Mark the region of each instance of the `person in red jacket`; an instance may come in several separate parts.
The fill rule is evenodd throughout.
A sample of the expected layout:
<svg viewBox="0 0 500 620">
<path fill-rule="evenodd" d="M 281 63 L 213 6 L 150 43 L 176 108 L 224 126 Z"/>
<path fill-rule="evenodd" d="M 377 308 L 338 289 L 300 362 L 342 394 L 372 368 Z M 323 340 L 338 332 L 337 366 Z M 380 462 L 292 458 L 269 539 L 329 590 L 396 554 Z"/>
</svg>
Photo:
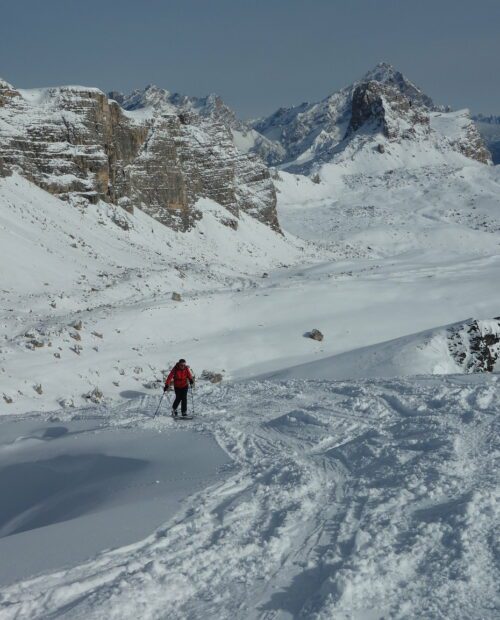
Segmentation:
<svg viewBox="0 0 500 620">
<path fill-rule="evenodd" d="M 165 382 L 164 392 L 169 391 L 172 381 L 173 383 L 176 397 L 172 406 L 172 415 L 177 417 L 177 409 L 180 403 L 181 405 L 182 416 L 187 416 L 187 402 L 188 386 L 194 384 L 194 378 L 189 367 L 186 364 L 186 359 L 180 359 L 172 369 L 169 374 Z"/>
</svg>

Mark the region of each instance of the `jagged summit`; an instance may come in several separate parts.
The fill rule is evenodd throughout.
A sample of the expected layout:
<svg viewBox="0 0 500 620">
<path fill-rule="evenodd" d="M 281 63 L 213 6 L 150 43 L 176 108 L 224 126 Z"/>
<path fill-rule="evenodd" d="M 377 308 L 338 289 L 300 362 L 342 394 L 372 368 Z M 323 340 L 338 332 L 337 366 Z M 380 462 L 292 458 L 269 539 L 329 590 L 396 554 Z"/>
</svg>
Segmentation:
<svg viewBox="0 0 500 620">
<path fill-rule="evenodd" d="M 375 81 L 384 84 L 388 84 L 396 88 L 403 94 L 413 101 L 429 109 L 435 109 L 436 107 L 432 99 L 427 95 L 404 75 L 401 71 L 397 70 L 394 66 L 386 62 L 381 62 L 363 76 L 360 82 Z"/>
<path fill-rule="evenodd" d="M 131 93 L 127 94 L 113 92 L 109 92 L 107 96 L 118 102 L 125 110 L 132 111 L 147 108 L 160 109 L 164 112 L 176 113 L 175 105 L 172 105 L 171 100 L 173 96 L 170 92 L 153 84 L 149 84 L 144 89 L 134 89 Z"/>
<path fill-rule="evenodd" d="M 177 92 L 173 93 L 150 83 L 143 89 L 137 89 L 126 95 L 122 93 L 113 91 L 109 92 L 108 96 L 119 103 L 125 110 L 132 111 L 148 108 L 163 113 L 180 114 L 193 113 L 204 118 L 209 118 L 216 122 L 220 122 L 232 129 L 241 129 L 243 125 L 237 118 L 235 113 L 224 101 L 220 95 L 212 93 L 202 97 L 184 95 Z"/>
<path fill-rule="evenodd" d="M 409 82 L 409 80 L 404 76 L 402 72 L 397 69 L 391 64 L 384 61 L 385 62 L 380 62 L 371 69 L 365 73 L 359 81 L 363 82 L 370 81 L 376 81 L 384 83 L 391 82 Z"/>
<path fill-rule="evenodd" d="M 291 171 L 308 174 L 320 165 L 332 161 L 356 139 L 354 149 L 357 153 L 364 144 L 373 149 L 371 142 L 380 139 L 399 143 L 407 151 L 411 141 L 427 142 L 429 149 L 444 152 L 455 151 L 487 164 L 491 158 L 480 137 L 467 111 L 453 114 L 447 109 L 435 105 L 431 98 L 392 65 L 383 61 L 365 74 L 361 79 L 318 102 L 304 104 L 290 108 L 281 108 L 267 118 L 257 120 L 252 127 L 270 141 L 280 146 L 284 155 L 277 163 Z M 380 155 L 385 151 L 385 144 L 378 146 Z"/>
</svg>

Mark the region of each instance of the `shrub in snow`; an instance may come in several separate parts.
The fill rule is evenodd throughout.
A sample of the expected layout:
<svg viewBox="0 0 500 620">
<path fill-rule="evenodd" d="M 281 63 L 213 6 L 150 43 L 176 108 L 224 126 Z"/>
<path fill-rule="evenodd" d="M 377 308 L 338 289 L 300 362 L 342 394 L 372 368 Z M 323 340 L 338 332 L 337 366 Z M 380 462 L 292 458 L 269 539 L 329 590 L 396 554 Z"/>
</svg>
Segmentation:
<svg viewBox="0 0 500 620">
<path fill-rule="evenodd" d="M 171 298 L 174 301 L 182 301 L 182 298 L 180 294 L 176 292 L 173 292 Z"/>
<path fill-rule="evenodd" d="M 77 320 L 72 323 L 72 327 L 76 330 L 81 330 L 83 326 L 83 324 L 81 320 Z"/>
<path fill-rule="evenodd" d="M 70 335 L 74 340 L 79 341 L 81 340 L 81 335 L 77 332 L 71 332 Z"/>
<path fill-rule="evenodd" d="M 33 386 L 34 391 L 41 395 L 43 392 L 41 384 L 37 384 Z"/>
<path fill-rule="evenodd" d="M 3 394 L 3 397 L 4 401 L 8 404 L 12 404 L 13 400 L 12 398 L 5 394 Z"/>
</svg>

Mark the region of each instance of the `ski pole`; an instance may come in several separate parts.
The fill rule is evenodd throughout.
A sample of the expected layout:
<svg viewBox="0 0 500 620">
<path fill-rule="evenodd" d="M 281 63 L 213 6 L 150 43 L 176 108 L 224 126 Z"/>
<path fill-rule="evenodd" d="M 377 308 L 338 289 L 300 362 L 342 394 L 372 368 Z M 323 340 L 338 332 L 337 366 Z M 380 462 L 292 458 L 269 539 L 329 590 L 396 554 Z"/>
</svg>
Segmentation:
<svg viewBox="0 0 500 620">
<path fill-rule="evenodd" d="M 191 388 L 191 392 L 192 410 L 192 415 L 194 418 L 195 413 L 194 398 L 194 389 L 192 385 Z"/>
<path fill-rule="evenodd" d="M 160 408 L 165 392 L 163 392 L 162 397 L 161 395 L 160 401 L 156 410 L 154 414 L 153 418 L 155 418 Z"/>
</svg>

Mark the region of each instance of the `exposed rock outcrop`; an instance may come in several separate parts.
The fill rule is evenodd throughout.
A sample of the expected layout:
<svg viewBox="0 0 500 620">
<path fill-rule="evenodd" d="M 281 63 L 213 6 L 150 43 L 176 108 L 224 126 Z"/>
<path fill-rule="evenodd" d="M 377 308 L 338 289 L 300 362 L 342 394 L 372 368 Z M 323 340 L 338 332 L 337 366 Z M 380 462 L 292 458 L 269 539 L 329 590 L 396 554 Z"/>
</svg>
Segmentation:
<svg viewBox="0 0 500 620">
<path fill-rule="evenodd" d="M 430 133 L 430 120 L 425 108 L 413 104 L 412 100 L 393 86 L 374 81 L 369 81 L 361 84 L 355 88 L 352 97 L 351 117 L 346 138 L 364 126 L 369 125 L 371 130 L 380 130 L 390 140 L 395 140 L 414 137 L 417 133 Z"/>
<path fill-rule="evenodd" d="M 215 118 L 219 112 L 223 116 L 222 106 L 215 97 L 204 103 L 215 111 L 203 117 L 193 108 L 180 113 L 178 108 L 162 99 L 160 89 L 153 90 L 148 101 L 136 99 L 134 106 L 127 97 L 129 110 L 122 109 L 127 99 L 115 92 L 111 100 L 98 89 L 79 87 L 63 87 L 26 91 L 15 89 L 9 84 L 0 80 L 0 175 L 12 165 L 18 165 L 25 176 L 43 188 L 64 199 L 83 197 L 93 202 L 103 200 L 131 211 L 136 207 L 175 230 L 187 231 L 201 215 L 194 206 L 198 197 L 207 197 L 216 201 L 237 217 L 242 210 L 278 231 L 275 191 L 267 169 L 256 157 L 240 153 L 233 144 L 230 127 Z"/>
<path fill-rule="evenodd" d="M 493 164 L 497 165 L 500 164 L 500 116 L 489 115 L 487 116 L 481 114 L 472 117 L 477 128 L 484 142 L 492 157 Z"/>
<path fill-rule="evenodd" d="M 457 364 L 463 368 L 465 373 L 486 372 L 493 372 L 500 357 L 500 316 L 490 320 L 469 320 L 465 324 L 449 329 L 448 346 L 450 353 Z"/>
<path fill-rule="evenodd" d="M 216 383 L 220 383 L 223 379 L 223 374 L 221 373 L 216 372 L 207 370 L 203 370 L 200 376 L 201 379 L 215 384 Z"/>
</svg>

